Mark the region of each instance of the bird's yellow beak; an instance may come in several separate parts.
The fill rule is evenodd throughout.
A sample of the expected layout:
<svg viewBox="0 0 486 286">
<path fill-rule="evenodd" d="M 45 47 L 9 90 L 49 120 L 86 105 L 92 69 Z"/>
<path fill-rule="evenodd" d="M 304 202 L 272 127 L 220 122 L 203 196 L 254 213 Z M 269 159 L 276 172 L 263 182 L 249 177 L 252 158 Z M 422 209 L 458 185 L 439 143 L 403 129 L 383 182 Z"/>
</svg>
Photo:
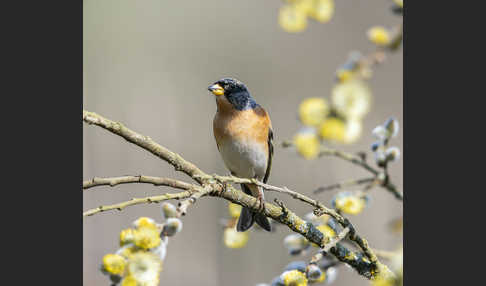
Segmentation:
<svg viewBox="0 0 486 286">
<path fill-rule="evenodd" d="M 214 95 L 219 96 L 224 94 L 224 89 L 218 84 L 214 84 L 209 87 L 208 86 L 208 90 L 214 94 Z"/>
</svg>

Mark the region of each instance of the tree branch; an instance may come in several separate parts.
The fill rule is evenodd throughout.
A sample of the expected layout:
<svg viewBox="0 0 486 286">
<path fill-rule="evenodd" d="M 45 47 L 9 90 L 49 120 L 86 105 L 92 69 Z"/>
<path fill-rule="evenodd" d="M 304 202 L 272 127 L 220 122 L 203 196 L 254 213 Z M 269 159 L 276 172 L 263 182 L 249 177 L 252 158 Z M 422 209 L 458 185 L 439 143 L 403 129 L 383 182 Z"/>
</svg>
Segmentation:
<svg viewBox="0 0 486 286">
<path fill-rule="evenodd" d="M 119 184 L 138 183 L 143 183 L 152 184 L 156 186 L 167 186 L 179 189 L 188 190 L 193 189 L 195 185 L 181 181 L 169 178 L 154 177 L 148 176 L 138 175 L 140 176 L 128 176 L 105 178 L 101 178 L 95 177 L 90 180 L 83 181 L 83 189 L 87 189 L 98 186 L 108 185 L 112 187 Z"/>
<path fill-rule="evenodd" d="M 83 213 L 83 216 L 90 216 L 102 212 L 110 210 L 117 210 L 121 211 L 123 208 L 134 205 L 148 203 L 158 203 L 166 200 L 177 199 L 182 199 L 187 198 L 191 196 L 192 192 L 188 191 L 184 191 L 179 193 L 170 193 L 162 195 L 143 198 L 133 198 L 128 201 L 116 204 L 104 206 L 101 206 L 97 208 L 88 210 Z"/>
<path fill-rule="evenodd" d="M 377 256 L 386 259 L 391 259 L 395 256 L 396 256 L 398 252 L 396 251 L 391 251 L 375 249 L 373 251 L 375 252 Z"/>
<path fill-rule="evenodd" d="M 101 127 L 113 133 L 122 137 L 128 141 L 148 151 L 172 165 L 178 171 L 182 171 L 194 179 L 194 175 L 205 175 L 202 171 L 192 163 L 186 161 L 182 157 L 160 145 L 147 136 L 144 136 L 133 131 L 127 128 L 120 123 L 109 120 L 93 112 L 89 112 L 83 109 L 83 121 L 89 124 L 93 124 Z M 204 183 L 199 179 L 195 178 L 199 183 Z"/>
<path fill-rule="evenodd" d="M 192 195 L 186 200 L 182 202 L 179 203 L 177 210 L 177 215 L 178 217 L 183 216 L 187 213 L 187 208 L 191 205 L 195 203 L 199 198 L 205 196 L 209 194 L 213 191 L 211 187 L 207 187 L 197 192 Z"/>
<path fill-rule="evenodd" d="M 382 182 L 381 186 L 387 190 L 395 196 L 398 200 L 403 201 L 403 193 L 399 192 L 395 185 L 391 183 L 387 176 L 369 165 L 368 163 L 359 156 L 338 150 L 329 148 L 325 146 L 321 145 L 321 149 L 318 157 L 327 156 L 333 156 L 345 160 L 354 164 L 361 167 L 374 175 L 378 179 Z M 294 145 L 291 141 L 283 141 L 281 144 L 282 147 L 286 148 L 290 147 Z"/>
<path fill-rule="evenodd" d="M 349 227 L 345 227 L 332 241 L 326 245 L 323 249 L 324 252 L 329 252 L 329 250 L 333 247 L 339 242 L 346 237 L 346 235 L 350 232 L 350 228 Z"/>
<path fill-rule="evenodd" d="M 310 263 L 308 264 L 315 264 L 322 259 L 323 259 L 324 255 L 326 254 L 342 240 L 345 238 L 348 233 L 349 233 L 350 229 L 349 227 L 346 227 L 339 233 L 337 237 L 336 237 L 332 240 L 320 251 L 312 257 Z"/>
<path fill-rule="evenodd" d="M 360 185 L 366 183 L 372 182 L 375 180 L 375 176 L 370 178 L 356 179 L 346 181 L 339 183 L 334 184 L 327 186 L 320 187 L 312 192 L 314 193 L 315 194 L 335 189 L 340 189 L 352 186 Z"/>
<path fill-rule="evenodd" d="M 304 195 L 300 193 L 291 190 L 286 187 L 278 187 L 263 183 L 255 179 L 240 178 L 232 176 L 221 176 L 214 174 L 212 175 L 205 175 L 199 177 L 209 180 L 215 180 L 222 183 L 232 182 L 233 183 L 238 183 L 253 184 L 261 187 L 266 190 L 271 191 L 282 193 L 289 195 L 294 198 L 306 203 L 322 211 L 327 214 L 334 216 L 338 214 L 330 209 L 326 208 L 323 204 Z"/>
<path fill-rule="evenodd" d="M 285 187 L 281 188 L 264 184 L 256 180 L 218 176 L 211 176 L 203 172 L 193 164 L 185 160 L 179 155 L 152 141 L 149 137 L 141 135 L 125 127 L 121 124 L 104 118 L 97 114 L 83 110 L 83 120 L 89 124 L 94 124 L 122 137 L 128 141 L 145 149 L 174 166 L 176 170 L 181 170 L 203 186 L 198 186 L 175 180 L 163 178 L 136 176 L 129 176 L 114 178 L 107 178 L 99 180 L 94 179 L 83 183 L 83 187 L 89 188 L 98 185 L 114 185 L 124 183 L 160 183 L 177 188 L 187 189 L 186 191 L 143 198 L 134 198 L 129 201 L 107 206 L 103 206 L 83 212 L 83 216 L 89 216 L 101 212 L 115 209 L 120 210 L 128 206 L 146 203 L 158 203 L 162 201 L 174 199 L 186 199 L 179 204 L 178 211 L 178 216 L 185 215 L 188 207 L 201 197 L 207 196 L 220 197 L 255 211 L 259 211 L 259 204 L 256 198 L 248 195 L 224 182 L 247 183 L 256 184 L 266 189 L 288 194 L 295 198 L 314 206 L 316 215 L 328 214 L 333 217 L 344 227 L 349 229 L 349 239 L 355 241 L 369 259 L 363 259 L 363 255 L 349 250 L 336 241 L 335 245 L 330 250 L 339 260 L 351 266 L 360 274 L 372 280 L 379 271 L 386 276 L 394 275 L 386 266 L 379 262 L 365 240 L 358 236 L 350 222 L 332 209 L 327 208 L 319 202 L 299 193 L 292 191 Z M 305 221 L 288 209 L 280 202 L 278 206 L 266 202 L 263 214 L 287 226 L 292 230 L 302 235 L 310 241 L 316 244 L 321 248 L 325 248 L 330 242 L 330 238 L 325 236 L 311 223 Z"/>
</svg>

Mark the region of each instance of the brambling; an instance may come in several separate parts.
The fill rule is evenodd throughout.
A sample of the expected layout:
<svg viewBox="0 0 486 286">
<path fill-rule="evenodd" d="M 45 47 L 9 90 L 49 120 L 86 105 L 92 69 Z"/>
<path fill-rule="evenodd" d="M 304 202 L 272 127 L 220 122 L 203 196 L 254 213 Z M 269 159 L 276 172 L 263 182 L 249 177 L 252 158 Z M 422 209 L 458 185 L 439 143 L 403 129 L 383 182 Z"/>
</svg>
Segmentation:
<svg viewBox="0 0 486 286">
<path fill-rule="evenodd" d="M 215 95 L 217 108 L 213 123 L 213 131 L 218 149 L 226 166 L 234 177 L 253 178 L 266 183 L 270 174 L 273 152 L 273 134 L 271 122 L 268 114 L 261 106 L 256 103 L 243 83 L 235 79 L 229 78 L 223 78 L 207 88 Z M 271 226 L 267 217 L 262 213 L 264 209 L 264 193 L 261 187 L 251 184 L 241 184 L 241 188 L 246 194 L 254 196 L 258 199 L 260 212 L 254 212 L 247 208 L 243 207 L 237 224 L 237 231 L 243 232 L 249 229 L 255 222 L 267 231 L 271 231 Z"/>
</svg>

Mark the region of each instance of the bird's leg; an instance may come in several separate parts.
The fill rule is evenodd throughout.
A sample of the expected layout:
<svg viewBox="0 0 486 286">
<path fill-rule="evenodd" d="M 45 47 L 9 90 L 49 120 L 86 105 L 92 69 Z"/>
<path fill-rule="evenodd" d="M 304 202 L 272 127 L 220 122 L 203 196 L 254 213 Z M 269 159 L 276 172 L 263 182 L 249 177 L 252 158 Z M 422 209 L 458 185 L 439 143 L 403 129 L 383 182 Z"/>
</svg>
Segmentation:
<svg viewBox="0 0 486 286">
<path fill-rule="evenodd" d="M 259 202 L 259 206 L 258 208 L 260 213 L 265 213 L 265 205 L 263 189 L 262 187 L 257 186 L 258 193 L 257 194 L 257 201 Z"/>
<path fill-rule="evenodd" d="M 252 179 L 253 183 L 247 185 L 251 191 L 251 195 L 257 199 L 254 205 L 258 210 L 257 211 L 261 213 L 264 213 L 265 207 L 264 195 L 262 187 L 258 186 L 258 179 L 255 177 Z"/>
<path fill-rule="evenodd" d="M 265 202 L 263 196 L 263 191 L 259 190 L 259 192 L 257 198 L 257 199 L 259 203 L 259 212 L 264 213 L 265 213 Z"/>
</svg>

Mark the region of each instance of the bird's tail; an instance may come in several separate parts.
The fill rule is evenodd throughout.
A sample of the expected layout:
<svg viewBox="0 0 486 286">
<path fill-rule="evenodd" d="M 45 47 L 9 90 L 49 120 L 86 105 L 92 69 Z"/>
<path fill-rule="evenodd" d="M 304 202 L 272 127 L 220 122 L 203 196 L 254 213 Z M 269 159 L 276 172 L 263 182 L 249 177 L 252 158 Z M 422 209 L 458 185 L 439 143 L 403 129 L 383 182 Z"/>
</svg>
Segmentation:
<svg viewBox="0 0 486 286">
<path fill-rule="evenodd" d="M 245 207 L 243 207 L 241 211 L 237 225 L 237 231 L 242 232 L 247 230 L 256 222 L 260 226 L 267 231 L 271 231 L 271 227 L 270 223 L 268 219 L 265 215 L 253 211 Z M 249 195 L 252 195 L 251 192 L 246 185 L 242 184 L 241 183 L 241 187 L 244 192 Z"/>
</svg>

